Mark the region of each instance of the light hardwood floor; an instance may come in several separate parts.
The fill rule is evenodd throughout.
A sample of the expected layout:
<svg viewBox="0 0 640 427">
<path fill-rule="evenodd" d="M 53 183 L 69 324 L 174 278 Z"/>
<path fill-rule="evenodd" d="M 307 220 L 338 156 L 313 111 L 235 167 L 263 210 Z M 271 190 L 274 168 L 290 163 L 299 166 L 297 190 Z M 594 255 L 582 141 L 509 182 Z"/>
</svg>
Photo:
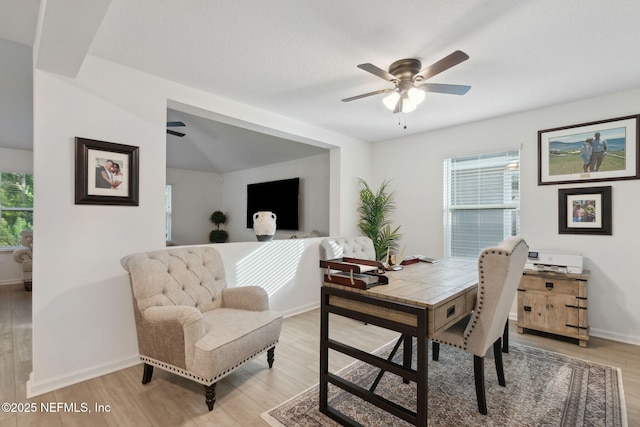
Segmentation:
<svg viewBox="0 0 640 427">
<path fill-rule="evenodd" d="M 74 385 L 27 400 L 25 384 L 31 371 L 31 294 L 24 292 L 22 285 L 0 286 L 0 402 L 21 403 L 35 403 L 38 409 L 36 413 L 14 413 L 0 412 L 0 426 L 186 426 L 267 426 L 260 418 L 261 414 L 318 382 L 319 348 L 319 310 L 314 310 L 285 319 L 280 342 L 277 347 L 274 367 L 268 370 L 265 356 L 261 356 L 218 383 L 217 400 L 213 412 L 207 410 L 201 385 L 156 369 L 152 381 L 146 385 L 141 385 L 142 365 L 136 366 Z M 517 334 L 512 324 L 510 338 L 511 342 L 521 343 L 621 368 L 626 398 L 629 426 L 640 425 L 640 347 L 592 337 L 588 348 L 581 348 L 573 342 L 534 334 Z M 398 334 L 369 325 L 337 317 L 331 319 L 332 336 L 339 340 L 352 342 L 354 346 L 367 350 L 373 350 L 396 338 Z M 85 403 L 92 413 L 76 413 L 65 411 L 46 413 L 40 410 L 40 403 L 77 404 L 82 411 L 81 403 Z M 337 370 L 351 362 L 348 357 L 331 357 L 331 371 Z M 103 405 L 104 412 L 96 411 L 96 405 Z"/>
</svg>

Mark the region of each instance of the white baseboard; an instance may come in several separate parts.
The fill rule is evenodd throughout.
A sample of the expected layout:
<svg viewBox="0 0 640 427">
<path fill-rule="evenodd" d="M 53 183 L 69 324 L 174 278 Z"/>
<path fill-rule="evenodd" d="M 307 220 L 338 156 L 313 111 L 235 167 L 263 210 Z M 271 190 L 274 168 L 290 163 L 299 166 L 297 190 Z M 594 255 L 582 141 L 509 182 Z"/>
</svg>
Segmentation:
<svg viewBox="0 0 640 427">
<path fill-rule="evenodd" d="M 33 378 L 33 372 L 30 373 L 26 388 L 27 398 L 31 398 L 43 394 L 65 387 L 88 380 L 136 365 L 142 363 L 137 353 L 126 358 L 70 373 L 66 375 L 52 378 L 39 382 L 35 382 Z"/>
<path fill-rule="evenodd" d="M 306 305 L 287 310 L 282 313 L 284 318 L 289 317 L 315 309 L 319 307 L 320 305 L 320 301 L 312 303 Z"/>
<path fill-rule="evenodd" d="M 590 336 L 601 338 L 624 343 L 640 346 L 640 336 L 636 336 L 608 331 L 591 327 L 589 333 L 590 331 Z M 517 313 L 509 313 L 509 319 L 517 322 Z"/>
<path fill-rule="evenodd" d="M 17 278 L 15 279 L 6 279 L 0 280 L 0 286 L 7 285 L 9 285 L 22 284 L 23 282 L 22 278 Z"/>
</svg>

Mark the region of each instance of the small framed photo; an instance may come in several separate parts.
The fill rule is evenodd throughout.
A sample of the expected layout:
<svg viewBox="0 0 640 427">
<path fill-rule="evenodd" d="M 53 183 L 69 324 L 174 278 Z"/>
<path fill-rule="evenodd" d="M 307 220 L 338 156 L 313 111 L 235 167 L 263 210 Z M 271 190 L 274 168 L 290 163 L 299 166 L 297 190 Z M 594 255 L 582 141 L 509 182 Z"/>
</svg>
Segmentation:
<svg viewBox="0 0 640 427">
<path fill-rule="evenodd" d="M 138 206 L 139 172 L 138 147 L 95 140 L 76 137 L 75 142 L 75 204 L 114 205 Z"/>
<path fill-rule="evenodd" d="M 640 115 L 629 116 L 538 131 L 538 185 L 635 179 L 640 179 Z"/>
<path fill-rule="evenodd" d="M 559 234 L 589 234 L 612 235 L 612 204 L 611 200 L 612 186 L 606 186 L 604 187 L 562 189 L 558 189 L 559 216 Z"/>
</svg>

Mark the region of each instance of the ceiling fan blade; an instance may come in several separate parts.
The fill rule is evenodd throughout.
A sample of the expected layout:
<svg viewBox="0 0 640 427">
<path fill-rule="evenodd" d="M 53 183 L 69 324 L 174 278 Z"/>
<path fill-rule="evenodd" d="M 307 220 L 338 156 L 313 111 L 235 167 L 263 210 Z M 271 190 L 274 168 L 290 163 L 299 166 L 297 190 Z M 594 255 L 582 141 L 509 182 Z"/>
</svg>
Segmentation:
<svg viewBox="0 0 640 427">
<path fill-rule="evenodd" d="M 368 63 L 364 63 L 366 64 L 361 64 L 356 67 L 361 69 L 377 76 L 383 79 L 394 83 L 398 81 L 396 77 L 386 71 L 381 69 L 375 65 Z"/>
<path fill-rule="evenodd" d="M 436 83 L 424 83 L 416 87 L 419 89 L 421 89 L 427 92 L 447 93 L 450 95 L 463 95 L 468 92 L 471 86 L 459 85 L 448 85 Z"/>
<path fill-rule="evenodd" d="M 168 129 L 167 128 L 167 133 L 173 135 L 180 137 L 186 136 L 184 135 L 186 134 L 179 132 L 175 131 Z"/>
<path fill-rule="evenodd" d="M 449 55 L 437 62 L 419 72 L 414 78 L 414 81 L 426 80 L 470 58 L 466 53 L 458 50 Z"/>
<path fill-rule="evenodd" d="M 342 99 L 342 102 L 348 102 L 366 97 L 375 95 L 383 93 L 387 93 L 392 91 L 395 89 L 381 89 L 383 90 L 379 90 L 372 92 L 371 92 L 348 98 Z"/>
<path fill-rule="evenodd" d="M 458 95 L 464 95 L 470 90 L 471 86 L 461 85 L 442 84 L 430 83 L 425 83 L 416 87 L 422 89 L 428 92 L 432 92 L 449 94 Z"/>
<path fill-rule="evenodd" d="M 184 123 L 180 121 L 171 121 L 167 122 L 167 127 L 179 127 L 186 126 L 185 123 Z"/>
</svg>

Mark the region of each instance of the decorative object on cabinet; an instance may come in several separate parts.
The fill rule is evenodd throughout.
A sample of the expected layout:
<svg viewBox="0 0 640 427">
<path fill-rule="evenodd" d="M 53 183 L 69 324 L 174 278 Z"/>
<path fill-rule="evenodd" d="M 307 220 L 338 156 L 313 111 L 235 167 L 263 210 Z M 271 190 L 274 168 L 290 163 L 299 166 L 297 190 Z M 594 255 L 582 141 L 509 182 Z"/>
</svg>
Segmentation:
<svg viewBox="0 0 640 427">
<path fill-rule="evenodd" d="M 267 211 L 260 211 L 253 214 L 253 227 L 258 241 L 271 241 L 275 234 L 277 221 L 277 217 L 275 213 Z"/>
<path fill-rule="evenodd" d="M 562 189 L 558 189 L 559 220 L 559 234 L 587 234 L 612 235 L 612 203 L 611 198 L 612 190 L 611 186 L 601 187 Z"/>
<path fill-rule="evenodd" d="M 632 179 L 640 179 L 640 114 L 538 131 L 538 185 L 619 180 Z"/>
<path fill-rule="evenodd" d="M 209 237 L 210 242 L 215 243 L 223 243 L 228 239 L 228 234 L 226 230 L 220 230 L 220 224 L 224 224 L 226 221 L 226 215 L 220 211 L 216 211 L 211 214 L 210 221 L 216 225 L 216 229 L 211 231 Z"/>
<path fill-rule="evenodd" d="M 139 185 L 138 172 L 139 161 L 138 157 L 139 147 L 113 143 L 76 137 L 75 154 L 75 204 L 114 205 L 138 206 Z"/>
<path fill-rule="evenodd" d="M 589 335 L 587 287 L 590 276 L 589 270 L 583 270 L 582 274 L 560 273 L 525 270 L 520 283 L 517 300 L 518 314 L 517 325 L 519 333 L 524 333 L 525 329 L 531 329 L 577 339 L 581 347 L 587 347 Z"/>
</svg>

